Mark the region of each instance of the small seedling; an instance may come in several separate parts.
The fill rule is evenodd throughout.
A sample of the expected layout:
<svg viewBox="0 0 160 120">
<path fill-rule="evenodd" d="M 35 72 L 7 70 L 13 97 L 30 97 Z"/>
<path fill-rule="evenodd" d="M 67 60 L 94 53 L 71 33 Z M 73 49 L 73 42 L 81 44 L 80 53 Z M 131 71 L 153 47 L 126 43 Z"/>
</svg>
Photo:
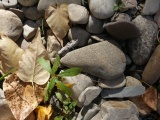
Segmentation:
<svg viewBox="0 0 160 120">
<path fill-rule="evenodd" d="M 52 69 L 51 67 L 47 60 L 46 60 L 43 58 L 39 58 L 38 60 L 40 64 L 44 69 L 50 73 L 51 77 L 47 84 L 45 89 L 44 102 L 46 103 L 48 101 L 52 94 L 53 88 L 55 87 L 63 92 L 67 99 L 63 100 L 61 93 L 57 92 L 55 92 L 55 94 L 58 100 L 61 102 L 62 106 L 61 111 L 65 114 L 54 117 L 54 120 L 60 120 L 64 119 L 66 120 L 70 120 L 71 116 L 69 115 L 71 114 L 73 109 L 75 108 L 77 103 L 76 101 L 72 101 L 70 97 L 71 97 L 72 93 L 71 89 L 63 83 L 63 77 L 68 76 L 74 76 L 78 75 L 81 71 L 81 69 L 79 68 L 71 68 L 63 71 L 58 74 L 56 74 L 57 71 L 60 64 L 60 59 L 59 55 L 58 55 L 55 60 Z"/>
<path fill-rule="evenodd" d="M 114 10 L 116 11 L 120 10 L 120 12 L 123 8 L 124 10 L 125 4 L 121 1 L 123 0 L 117 0 L 117 4 L 114 4 Z"/>
</svg>

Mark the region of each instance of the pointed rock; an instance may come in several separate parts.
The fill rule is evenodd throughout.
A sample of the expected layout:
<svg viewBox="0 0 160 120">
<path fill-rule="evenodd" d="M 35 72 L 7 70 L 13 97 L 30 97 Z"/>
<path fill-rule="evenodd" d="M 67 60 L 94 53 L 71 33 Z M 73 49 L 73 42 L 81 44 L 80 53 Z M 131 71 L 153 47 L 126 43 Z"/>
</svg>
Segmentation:
<svg viewBox="0 0 160 120">
<path fill-rule="evenodd" d="M 61 57 L 61 62 L 64 66 L 71 67 L 78 67 L 82 68 L 82 71 L 98 77 L 103 79 L 108 80 L 114 79 L 118 77 L 122 74 L 125 69 L 126 63 L 126 58 L 123 52 L 116 46 L 110 42 L 108 41 L 103 41 L 105 42 L 101 42 L 84 47 L 70 52 L 67 54 L 62 58 Z"/>
</svg>

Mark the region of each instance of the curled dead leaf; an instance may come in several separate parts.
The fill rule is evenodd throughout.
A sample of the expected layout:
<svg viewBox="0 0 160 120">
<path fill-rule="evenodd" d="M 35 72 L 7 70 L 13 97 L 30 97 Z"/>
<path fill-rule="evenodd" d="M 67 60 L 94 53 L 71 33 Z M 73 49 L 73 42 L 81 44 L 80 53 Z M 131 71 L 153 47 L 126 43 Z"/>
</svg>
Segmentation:
<svg viewBox="0 0 160 120">
<path fill-rule="evenodd" d="M 38 105 L 43 99 L 44 93 L 44 86 L 39 86 L 35 84 L 35 88 L 34 90 L 31 83 L 24 82 L 19 79 L 16 74 L 13 74 L 6 78 L 3 84 L 3 88 L 6 100 L 7 100 L 8 105 L 10 108 L 14 116 L 17 120 L 24 120 Z"/>
<path fill-rule="evenodd" d="M 145 92 L 144 96 L 143 94 L 143 99 L 146 104 L 151 108 L 156 111 L 157 110 L 158 100 L 157 92 L 156 88 L 155 88 L 152 86 L 150 86 Z"/>
<path fill-rule="evenodd" d="M 0 71 L 1 69 L 3 73 L 7 73 L 9 71 L 14 68 L 17 68 L 19 63 L 19 61 L 21 58 L 24 52 L 15 42 L 8 37 L 4 35 L 1 35 L 0 44 Z"/>
<path fill-rule="evenodd" d="M 47 53 L 45 48 L 42 42 L 41 38 L 40 29 L 38 29 L 37 32 L 36 36 L 33 38 L 32 42 L 29 46 L 25 51 L 23 55 L 22 54 L 22 58 L 19 63 L 19 67 L 17 73 L 16 72 L 17 76 L 23 81 L 26 82 L 30 82 L 34 83 L 33 82 L 39 85 L 43 85 L 44 84 L 49 80 L 50 76 L 49 72 L 43 69 L 41 65 L 39 64 L 38 60 L 40 57 L 44 57 L 49 62 Z"/>
<path fill-rule="evenodd" d="M 62 40 L 66 35 L 70 27 L 69 24 L 68 6 L 67 4 L 60 4 L 62 5 L 58 6 L 53 5 L 49 6 L 45 13 L 45 18 L 47 23 L 51 29 L 55 36 L 56 36 L 60 43 L 62 43 Z"/>
</svg>

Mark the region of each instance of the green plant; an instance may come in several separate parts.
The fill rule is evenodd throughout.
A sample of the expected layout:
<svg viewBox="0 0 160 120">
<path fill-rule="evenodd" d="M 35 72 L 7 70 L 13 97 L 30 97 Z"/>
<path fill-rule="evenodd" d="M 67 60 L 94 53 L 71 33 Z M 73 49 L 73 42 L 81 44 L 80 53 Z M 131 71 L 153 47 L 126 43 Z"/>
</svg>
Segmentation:
<svg viewBox="0 0 160 120">
<path fill-rule="evenodd" d="M 51 77 L 47 84 L 45 89 L 44 102 L 46 103 L 48 101 L 52 94 L 53 89 L 56 85 L 56 88 L 61 90 L 64 94 L 66 99 L 63 98 L 61 93 L 55 91 L 55 94 L 58 100 L 61 102 L 62 106 L 61 110 L 62 110 L 63 115 L 56 116 L 55 119 L 56 120 L 61 120 L 63 119 L 68 120 L 72 119 L 69 117 L 71 117 L 70 115 L 75 107 L 77 103 L 76 101 L 72 101 L 71 97 L 72 93 L 71 89 L 64 84 L 63 81 L 63 77 L 66 76 L 75 76 L 81 72 L 81 69 L 76 67 L 75 68 L 71 68 L 63 71 L 58 74 L 56 74 L 57 71 L 60 64 L 60 59 L 59 55 L 58 55 L 55 60 L 52 69 L 49 63 L 43 58 L 39 58 L 38 60 L 42 67 L 50 73 Z"/>
<path fill-rule="evenodd" d="M 0 77 L 0 81 L 4 80 L 4 78 L 8 76 L 8 75 L 12 73 L 17 69 L 14 68 L 12 69 L 5 74 Z"/>
<path fill-rule="evenodd" d="M 117 4 L 114 4 L 114 10 L 116 11 L 124 9 L 125 5 L 122 1 L 123 0 L 116 0 L 117 2 Z"/>
</svg>

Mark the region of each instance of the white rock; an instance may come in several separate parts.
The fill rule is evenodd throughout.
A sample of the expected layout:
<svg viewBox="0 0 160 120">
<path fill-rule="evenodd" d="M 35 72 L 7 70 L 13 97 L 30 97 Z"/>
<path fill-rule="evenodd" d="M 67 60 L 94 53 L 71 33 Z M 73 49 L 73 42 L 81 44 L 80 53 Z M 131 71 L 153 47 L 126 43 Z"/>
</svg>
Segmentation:
<svg viewBox="0 0 160 120">
<path fill-rule="evenodd" d="M 17 5 L 17 0 L 2 0 L 3 5 L 7 8 L 14 7 Z"/>
<path fill-rule="evenodd" d="M 1 0 L 0 2 L 0 9 L 5 9 L 4 5 L 3 4 Z"/>
<path fill-rule="evenodd" d="M 75 4 L 70 4 L 69 3 L 68 8 L 69 17 L 72 23 L 79 24 L 86 24 L 88 22 L 89 14 L 89 13 L 85 7 Z"/>
<path fill-rule="evenodd" d="M 38 26 L 37 27 L 36 23 L 30 20 L 27 20 L 24 25 L 23 28 L 23 35 L 26 40 L 28 40 L 33 37 L 35 36 Z"/>
</svg>

